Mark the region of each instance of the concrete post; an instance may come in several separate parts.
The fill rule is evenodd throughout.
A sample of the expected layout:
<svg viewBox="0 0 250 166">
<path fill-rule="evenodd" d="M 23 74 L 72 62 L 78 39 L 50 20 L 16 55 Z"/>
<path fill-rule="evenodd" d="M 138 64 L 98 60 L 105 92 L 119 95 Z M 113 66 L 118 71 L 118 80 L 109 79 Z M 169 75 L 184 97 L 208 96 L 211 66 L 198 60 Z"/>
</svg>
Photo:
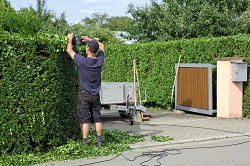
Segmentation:
<svg viewBox="0 0 250 166">
<path fill-rule="evenodd" d="M 244 58 L 217 58 L 217 110 L 217 117 L 220 118 L 242 118 L 242 113 L 243 93 L 243 83 L 241 82 L 233 82 L 232 79 L 232 62 L 243 62 Z"/>
</svg>

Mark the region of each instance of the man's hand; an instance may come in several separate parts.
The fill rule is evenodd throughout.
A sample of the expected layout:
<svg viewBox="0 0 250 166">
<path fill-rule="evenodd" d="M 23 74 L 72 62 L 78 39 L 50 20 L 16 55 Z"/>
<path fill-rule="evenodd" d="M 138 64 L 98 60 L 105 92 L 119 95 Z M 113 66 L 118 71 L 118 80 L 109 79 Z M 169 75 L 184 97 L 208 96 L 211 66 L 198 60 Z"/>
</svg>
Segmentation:
<svg viewBox="0 0 250 166">
<path fill-rule="evenodd" d="M 73 33 L 68 33 L 67 37 L 68 41 L 72 41 L 74 37 Z"/>
<path fill-rule="evenodd" d="M 91 37 L 86 36 L 81 36 L 83 40 L 81 41 L 86 42 L 93 39 L 89 38 Z"/>
<path fill-rule="evenodd" d="M 68 41 L 67 48 L 67 52 L 70 56 L 73 60 L 74 58 L 75 52 L 74 52 L 72 44 L 72 40 L 74 37 L 73 33 L 69 33 L 67 36 Z"/>
<path fill-rule="evenodd" d="M 95 41 L 96 39 L 98 42 L 99 46 L 99 51 L 104 51 L 104 44 L 100 42 L 99 41 L 99 39 L 98 38 L 94 38 Z M 86 42 L 90 40 L 92 40 L 94 40 L 88 37 L 89 36 L 82 36 L 84 42 L 85 41 Z"/>
<path fill-rule="evenodd" d="M 98 42 L 99 46 L 99 51 L 104 51 L 104 44 L 100 42 Z"/>
</svg>

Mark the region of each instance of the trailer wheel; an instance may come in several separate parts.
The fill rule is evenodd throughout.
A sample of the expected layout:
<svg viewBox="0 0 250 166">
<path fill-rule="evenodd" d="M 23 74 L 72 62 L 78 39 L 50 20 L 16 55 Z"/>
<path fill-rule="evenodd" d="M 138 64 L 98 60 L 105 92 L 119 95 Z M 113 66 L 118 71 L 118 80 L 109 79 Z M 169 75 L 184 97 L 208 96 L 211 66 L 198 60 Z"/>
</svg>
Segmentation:
<svg viewBox="0 0 250 166">
<path fill-rule="evenodd" d="M 128 114 L 124 113 L 119 113 L 120 117 L 123 118 L 128 118 L 130 116 Z"/>
</svg>

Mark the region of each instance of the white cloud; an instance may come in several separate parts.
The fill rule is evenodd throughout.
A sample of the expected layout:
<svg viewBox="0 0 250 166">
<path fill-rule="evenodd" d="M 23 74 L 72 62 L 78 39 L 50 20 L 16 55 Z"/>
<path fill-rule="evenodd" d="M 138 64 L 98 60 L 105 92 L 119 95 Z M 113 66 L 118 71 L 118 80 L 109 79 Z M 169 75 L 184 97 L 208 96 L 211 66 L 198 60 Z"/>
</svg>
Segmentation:
<svg viewBox="0 0 250 166">
<path fill-rule="evenodd" d="M 100 1 L 102 0 L 82 0 L 81 2 L 85 4 L 98 3 L 102 2 Z"/>
<path fill-rule="evenodd" d="M 96 11 L 92 9 L 80 9 L 79 12 L 83 14 L 89 14 L 96 13 Z"/>
</svg>

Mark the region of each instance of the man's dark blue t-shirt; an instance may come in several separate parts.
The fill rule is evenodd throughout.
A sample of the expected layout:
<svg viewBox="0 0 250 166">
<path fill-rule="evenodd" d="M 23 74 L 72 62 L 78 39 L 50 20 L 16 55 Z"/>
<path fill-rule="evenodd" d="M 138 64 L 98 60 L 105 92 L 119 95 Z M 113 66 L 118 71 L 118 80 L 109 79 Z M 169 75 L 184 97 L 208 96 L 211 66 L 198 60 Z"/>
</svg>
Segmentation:
<svg viewBox="0 0 250 166">
<path fill-rule="evenodd" d="M 80 91 L 81 90 L 83 90 L 88 92 L 94 95 L 98 94 L 100 90 L 101 86 L 101 77 L 102 65 L 104 62 L 104 53 L 103 51 L 99 51 L 96 58 L 92 58 L 86 57 L 76 54 L 74 56 L 74 62 L 78 68 L 79 74 Z"/>
</svg>

